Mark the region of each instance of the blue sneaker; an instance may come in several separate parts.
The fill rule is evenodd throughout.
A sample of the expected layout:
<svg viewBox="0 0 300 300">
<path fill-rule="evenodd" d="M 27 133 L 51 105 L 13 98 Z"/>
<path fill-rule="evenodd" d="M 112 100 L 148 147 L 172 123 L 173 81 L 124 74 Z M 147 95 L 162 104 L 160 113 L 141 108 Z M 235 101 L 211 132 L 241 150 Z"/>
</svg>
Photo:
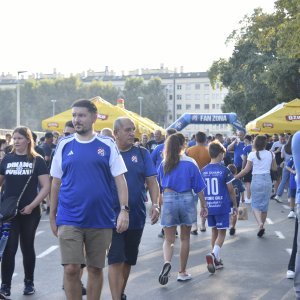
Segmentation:
<svg viewBox="0 0 300 300">
<path fill-rule="evenodd" d="M 6 296 L 10 296 L 11 294 L 11 287 L 9 285 L 5 284 L 1 284 L 0 293 L 0 299 L 6 299 Z"/>
<path fill-rule="evenodd" d="M 35 292 L 33 281 L 29 280 L 26 280 L 25 278 L 24 282 L 25 286 L 24 288 L 23 295 L 33 295 Z"/>
</svg>

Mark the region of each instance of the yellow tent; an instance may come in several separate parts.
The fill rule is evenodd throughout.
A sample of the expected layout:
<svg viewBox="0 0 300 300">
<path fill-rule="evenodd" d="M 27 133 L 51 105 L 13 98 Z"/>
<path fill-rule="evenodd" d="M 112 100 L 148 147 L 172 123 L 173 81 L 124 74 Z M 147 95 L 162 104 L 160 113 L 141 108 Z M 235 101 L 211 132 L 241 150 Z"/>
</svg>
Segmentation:
<svg viewBox="0 0 300 300">
<path fill-rule="evenodd" d="M 295 99 L 290 102 L 279 104 L 265 114 L 250 122 L 246 126 L 246 131 L 252 134 L 258 134 L 289 133 L 294 133 L 300 130 L 300 99 Z"/>
<path fill-rule="evenodd" d="M 113 128 L 113 124 L 116 118 L 123 116 L 131 118 L 134 122 L 136 127 L 136 136 L 140 137 L 142 133 L 150 134 L 156 130 L 161 130 L 164 135 L 165 130 L 152 121 L 146 118 L 144 118 L 133 112 L 129 111 L 124 108 L 124 99 L 119 99 L 116 106 L 106 101 L 100 97 L 96 97 L 90 100 L 97 106 L 98 112 L 98 118 L 95 124 L 94 128 L 97 132 L 104 128 Z M 57 131 L 62 133 L 66 122 L 72 119 L 71 109 L 63 112 L 52 117 L 46 119 L 42 121 L 42 129 L 52 131 Z"/>
</svg>

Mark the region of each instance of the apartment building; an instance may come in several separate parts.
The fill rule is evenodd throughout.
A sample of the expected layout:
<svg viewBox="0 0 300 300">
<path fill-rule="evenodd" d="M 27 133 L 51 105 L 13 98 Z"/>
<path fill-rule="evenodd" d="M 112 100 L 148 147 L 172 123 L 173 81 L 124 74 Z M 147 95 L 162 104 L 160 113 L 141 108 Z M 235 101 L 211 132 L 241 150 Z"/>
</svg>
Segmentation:
<svg viewBox="0 0 300 300">
<path fill-rule="evenodd" d="M 183 113 L 222 113 L 223 100 L 228 92 L 226 88 L 221 88 L 218 84 L 213 88 L 210 83 L 207 72 L 184 72 L 183 67 L 180 68 L 180 71 L 174 70 L 170 70 L 162 65 L 157 69 L 145 69 L 129 71 L 127 76 L 124 72 L 120 75 L 117 75 L 106 67 L 104 71 L 98 72 L 91 70 L 75 75 L 80 77 L 81 81 L 85 84 L 89 84 L 96 80 L 97 81 L 111 82 L 117 88 L 124 90 L 126 79 L 134 77 L 142 77 L 146 83 L 153 78 L 159 78 L 161 79 L 167 101 L 167 113 L 164 126 L 167 127 L 177 120 Z M 189 137 L 196 132 L 200 130 L 210 134 L 222 133 L 226 135 L 232 135 L 232 125 L 222 124 L 209 125 L 197 124 L 191 124 L 181 131 Z M 10 75 L 5 77 L 3 73 L 0 77 L 0 88 L 14 88 L 17 82 L 16 78 Z M 36 74 L 36 79 L 51 78 L 61 78 L 64 76 L 54 70 L 53 74 Z"/>
<path fill-rule="evenodd" d="M 179 73 L 176 70 L 172 71 L 162 67 L 159 69 L 146 69 L 130 71 L 128 75 L 124 75 L 119 76 L 113 75 L 106 75 L 108 70 L 99 76 L 93 76 L 91 71 L 86 77 L 80 78 L 84 83 L 88 84 L 95 80 L 110 82 L 116 87 L 123 90 L 125 86 L 125 82 L 127 78 L 138 77 L 142 77 L 146 83 L 153 78 L 160 78 L 164 87 L 167 103 L 167 114 L 165 120 L 165 127 L 169 126 L 185 113 L 222 113 L 223 101 L 228 91 L 224 88 L 220 88 L 218 84 L 213 88 L 210 83 L 207 72 L 184 72 L 182 67 Z M 189 137 L 196 132 L 200 130 L 210 134 L 222 133 L 226 135 L 231 135 L 232 129 L 230 125 L 224 124 L 209 125 L 197 124 L 191 124 L 181 131 Z"/>
</svg>

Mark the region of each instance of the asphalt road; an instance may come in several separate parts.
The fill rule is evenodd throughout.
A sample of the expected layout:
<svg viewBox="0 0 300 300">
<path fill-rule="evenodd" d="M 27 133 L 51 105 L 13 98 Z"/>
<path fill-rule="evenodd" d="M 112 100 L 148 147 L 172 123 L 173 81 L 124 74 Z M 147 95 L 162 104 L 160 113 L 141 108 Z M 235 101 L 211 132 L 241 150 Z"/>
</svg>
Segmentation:
<svg viewBox="0 0 300 300">
<path fill-rule="evenodd" d="M 224 262 L 224 269 L 216 271 L 213 275 L 209 274 L 206 267 L 205 256 L 210 250 L 210 230 L 197 236 L 191 236 L 191 248 L 188 266 L 188 270 L 193 276 L 192 280 L 185 282 L 176 282 L 179 260 L 179 241 L 176 242 L 172 266 L 171 276 L 166 286 L 161 286 L 158 282 L 158 275 L 161 269 L 163 261 L 162 254 L 162 239 L 157 237 L 160 230 L 160 225 L 152 225 L 147 221 L 140 249 L 138 263 L 132 270 L 126 290 L 127 299 L 144 300 L 177 300 L 186 299 L 237 300 L 250 299 L 273 300 L 281 299 L 283 300 L 294 299 L 293 280 L 285 279 L 292 244 L 294 228 L 294 219 L 288 219 L 288 203 L 279 204 L 271 200 L 265 236 L 261 239 L 256 236 L 257 227 L 250 211 L 248 221 L 239 221 L 237 225 L 237 234 L 233 237 L 227 235 L 221 254 Z M 60 255 L 56 238 L 51 233 L 47 216 L 44 215 L 37 231 L 36 244 L 36 253 L 37 257 L 35 277 L 36 294 L 31 296 L 23 296 L 23 278 L 22 257 L 19 250 L 16 257 L 16 266 L 13 279 L 11 300 L 26 299 L 37 300 L 66 299 L 62 288 L 62 268 L 60 264 Z M 105 280 L 101 299 L 111 299 L 107 276 L 107 268 L 105 268 Z M 86 273 L 82 281 L 86 282 Z"/>
</svg>

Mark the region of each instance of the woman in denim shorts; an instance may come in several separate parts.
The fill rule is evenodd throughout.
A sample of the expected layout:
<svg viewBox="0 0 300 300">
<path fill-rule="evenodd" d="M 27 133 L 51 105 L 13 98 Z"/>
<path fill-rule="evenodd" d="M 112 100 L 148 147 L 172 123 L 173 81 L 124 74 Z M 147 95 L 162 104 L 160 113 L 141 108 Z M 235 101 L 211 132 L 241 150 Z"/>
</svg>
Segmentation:
<svg viewBox="0 0 300 300">
<path fill-rule="evenodd" d="M 190 233 L 192 224 L 196 222 L 197 211 L 195 205 L 193 193 L 197 194 L 201 203 L 200 217 L 207 217 L 207 208 L 205 199 L 202 191 L 206 187 L 202 176 L 196 162 L 191 158 L 184 154 L 185 144 L 185 138 L 181 133 L 177 133 L 168 137 L 166 141 L 164 153 L 164 159 L 158 170 L 158 180 L 163 197 L 163 201 L 161 223 L 164 229 L 165 235 L 165 239 L 163 244 L 164 264 L 159 277 L 159 283 L 163 285 L 167 284 L 171 268 L 171 261 L 173 253 L 173 247 L 175 240 L 176 229 L 179 224 L 180 228 L 180 269 L 177 278 L 178 281 L 185 281 L 191 279 L 191 274 L 186 273 L 186 267 L 189 253 L 190 243 Z"/>
</svg>

